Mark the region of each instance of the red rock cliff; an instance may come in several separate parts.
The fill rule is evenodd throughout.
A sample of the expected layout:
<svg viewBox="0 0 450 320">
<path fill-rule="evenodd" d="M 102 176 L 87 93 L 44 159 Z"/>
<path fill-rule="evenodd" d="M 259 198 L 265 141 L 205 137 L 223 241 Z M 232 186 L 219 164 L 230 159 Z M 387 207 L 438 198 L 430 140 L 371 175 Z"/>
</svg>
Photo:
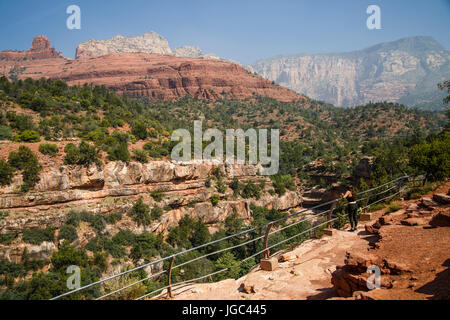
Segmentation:
<svg viewBox="0 0 450 320">
<path fill-rule="evenodd" d="M 305 97 L 271 82 L 247 71 L 238 64 L 219 60 L 188 58 L 142 53 L 128 53 L 114 54 L 78 60 L 60 59 L 53 48 L 49 48 L 49 41 L 44 35 L 34 39 L 30 52 L 0 52 L 0 72 L 7 76 L 13 69 L 18 79 L 46 77 L 65 81 L 70 85 L 89 83 L 104 85 L 120 94 L 126 94 L 133 97 L 146 96 L 153 99 L 173 100 L 188 95 L 200 98 L 215 99 L 223 97 L 239 99 L 243 99 L 259 95 L 268 97 L 283 101 L 301 100 Z M 35 60 L 17 59 L 20 57 L 34 57 Z"/>
</svg>

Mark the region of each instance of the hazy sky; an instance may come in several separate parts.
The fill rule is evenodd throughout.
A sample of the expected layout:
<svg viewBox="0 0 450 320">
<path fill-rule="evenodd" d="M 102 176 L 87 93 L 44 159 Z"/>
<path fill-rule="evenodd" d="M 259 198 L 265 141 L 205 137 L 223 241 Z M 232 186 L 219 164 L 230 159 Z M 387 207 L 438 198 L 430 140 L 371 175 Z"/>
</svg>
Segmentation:
<svg viewBox="0 0 450 320">
<path fill-rule="evenodd" d="M 116 35 L 135 36 L 153 30 L 166 38 L 172 48 L 184 45 L 199 46 L 204 52 L 216 54 L 245 64 L 252 63 L 259 59 L 282 54 L 338 52 L 361 49 L 380 42 L 395 40 L 406 36 L 425 35 L 432 36 L 449 50 L 450 46 L 450 0 L 304 0 L 172 0 L 168 1 L 154 0 L 66 0 L 0 0 L 0 50 L 12 49 L 21 50 L 28 49 L 35 35 L 46 34 L 55 48 L 63 52 L 64 56 L 74 57 L 77 44 L 90 39 L 106 39 Z M 73 3 L 81 7 L 81 30 L 68 30 L 66 26 L 66 8 Z M 366 26 L 366 9 L 371 3 L 381 7 L 381 30 L 368 30 Z"/>
</svg>

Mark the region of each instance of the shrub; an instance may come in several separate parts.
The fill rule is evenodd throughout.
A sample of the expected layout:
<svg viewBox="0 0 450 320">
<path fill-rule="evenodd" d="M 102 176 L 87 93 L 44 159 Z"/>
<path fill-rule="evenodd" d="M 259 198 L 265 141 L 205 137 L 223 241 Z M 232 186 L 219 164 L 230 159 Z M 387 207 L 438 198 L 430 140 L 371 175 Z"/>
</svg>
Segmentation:
<svg viewBox="0 0 450 320">
<path fill-rule="evenodd" d="M 131 132 L 137 139 L 144 140 L 146 139 L 148 135 L 147 128 L 145 124 L 141 122 L 137 122 L 133 127 Z"/>
<path fill-rule="evenodd" d="M 146 151 L 137 149 L 134 149 L 133 152 L 133 159 L 141 163 L 148 163 L 148 156 Z"/>
<path fill-rule="evenodd" d="M 157 220 L 162 216 L 163 212 L 163 210 L 162 209 L 158 207 L 154 207 L 153 209 L 152 207 L 151 214 L 151 219 L 153 220 Z"/>
<path fill-rule="evenodd" d="M 272 180 L 274 189 L 277 194 L 281 196 L 285 194 L 286 190 L 286 189 L 293 190 L 295 187 L 292 177 L 289 175 L 275 175 L 277 176 L 272 176 Z"/>
<path fill-rule="evenodd" d="M 241 194 L 243 198 L 247 199 L 250 198 L 254 198 L 259 199 L 260 195 L 260 191 L 259 186 L 255 185 L 252 181 L 249 181 L 245 186 L 243 189 Z"/>
<path fill-rule="evenodd" d="M 395 201 L 391 202 L 388 206 L 388 212 L 394 212 L 400 210 L 402 207 L 401 203 L 398 201 Z"/>
<path fill-rule="evenodd" d="M 219 270 L 224 269 L 228 269 L 228 270 L 218 275 L 218 280 L 221 280 L 229 278 L 235 279 L 239 278 L 240 272 L 240 262 L 235 259 L 234 255 L 230 252 L 226 252 L 216 261 L 215 265 L 218 271 Z"/>
<path fill-rule="evenodd" d="M 217 206 L 220 200 L 220 197 L 217 195 L 213 195 L 210 200 L 212 205 L 215 206 Z"/>
<path fill-rule="evenodd" d="M 8 233 L 4 234 L 0 234 L 0 243 L 7 245 L 10 245 L 17 237 L 17 235 L 15 234 Z"/>
<path fill-rule="evenodd" d="M 58 153 L 58 146 L 55 144 L 41 144 L 39 147 L 39 152 L 43 154 L 53 156 L 51 157 L 56 157 Z"/>
<path fill-rule="evenodd" d="M 33 130 L 26 130 L 19 134 L 20 135 L 15 136 L 14 140 L 17 142 L 38 142 L 40 141 L 40 137 L 38 132 Z"/>
<path fill-rule="evenodd" d="M 107 224 L 114 224 L 122 219 L 122 213 L 118 212 L 114 213 L 112 213 L 105 217 L 105 220 Z"/>
<path fill-rule="evenodd" d="M 127 143 L 121 142 L 116 144 L 108 149 L 108 160 L 113 161 L 118 161 L 129 162 L 130 160 L 130 154 L 128 148 Z"/>
<path fill-rule="evenodd" d="M 14 176 L 14 168 L 5 161 L 6 160 L 0 159 L 0 185 L 2 186 L 11 184 L 13 176 Z"/>
<path fill-rule="evenodd" d="M 8 126 L 0 125 L 0 140 L 8 140 L 12 138 L 12 129 Z"/>
<path fill-rule="evenodd" d="M 67 240 L 70 242 L 72 242 L 79 238 L 78 237 L 77 231 L 75 227 L 71 225 L 68 224 L 64 224 L 60 229 L 58 237 L 59 240 L 63 240 L 61 239 Z"/>
<path fill-rule="evenodd" d="M 230 187 L 233 191 L 234 196 L 240 195 L 239 194 L 243 187 L 243 184 L 239 181 L 237 177 L 234 177 L 231 183 L 230 182 Z"/>
<path fill-rule="evenodd" d="M 164 194 L 162 190 L 155 190 L 150 193 L 150 194 L 153 199 L 157 202 L 158 202 L 162 201 L 165 195 Z"/>
<path fill-rule="evenodd" d="M 136 238 L 135 234 L 128 230 L 120 230 L 112 239 L 112 241 L 118 244 L 126 246 L 130 246 L 134 244 L 136 239 Z"/>
<path fill-rule="evenodd" d="M 222 194 L 224 194 L 225 193 L 227 189 L 227 185 L 222 181 L 223 180 L 219 178 L 216 186 L 218 192 Z"/>
<path fill-rule="evenodd" d="M 48 227 L 44 229 L 31 229 L 23 231 L 22 240 L 25 242 L 32 244 L 38 245 L 45 241 L 52 242 L 54 241 L 54 238 L 55 228 L 51 227 Z"/>
<path fill-rule="evenodd" d="M 8 161 L 11 166 L 19 170 L 23 170 L 22 174 L 23 180 L 22 191 L 26 192 L 32 187 L 40 180 L 39 173 L 42 169 L 35 154 L 28 148 L 24 146 L 20 146 L 18 152 L 12 151 L 9 155 Z"/>
<path fill-rule="evenodd" d="M 158 244 L 157 239 L 155 235 L 147 232 L 142 233 L 136 236 L 135 242 L 131 251 L 130 256 L 135 262 L 142 258 L 149 259 L 154 256 L 158 254 L 157 248 Z"/>
<path fill-rule="evenodd" d="M 84 250 L 77 249 L 72 245 L 65 241 L 60 248 L 52 254 L 51 259 L 52 266 L 54 270 L 60 273 L 65 274 L 68 266 L 73 265 L 80 267 L 87 267 L 88 263 L 89 263 L 88 258 Z"/>
<path fill-rule="evenodd" d="M 142 197 L 140 197 L 136 202 L 130 211 L 129 214 L 132 218 L 138 225 L 138 226 L 142 225 L 145 227 L 151 223 L 151 218 L 149 212 L 149 207 L 143 201 Z"/>
<path fill-rule="evenodd" d="M 74 165 L 88 165 L 94 163 L 100 164 L 100 154 L 96 148 L 83 141 L 82 141 L 77 148 L 73 143 L 66 144 L 64 151 L 66 153 L 64 161 L 65 164 Z"/>
</svg>

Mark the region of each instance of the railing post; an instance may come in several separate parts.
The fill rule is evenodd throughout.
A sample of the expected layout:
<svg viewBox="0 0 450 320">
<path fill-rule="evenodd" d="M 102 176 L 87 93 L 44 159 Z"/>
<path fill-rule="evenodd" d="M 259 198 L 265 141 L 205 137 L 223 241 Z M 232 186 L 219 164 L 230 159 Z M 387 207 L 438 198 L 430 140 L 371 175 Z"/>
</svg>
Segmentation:
<svg viewBox="0 0 450 320">
<path fill-rule="evenodd" d="M 172 257 L 170 263 L 169 269 L 168 272 L 168 298 L 173 298 L 172 291 L 171 283 L 172 269 L 174 264 L 175 258 L 176 257 Z"/>
<path fill-rule="evenodd" d="M 269 250 L 267 249 L 268 247 L 268 240 L 270 231 L 272 227 L 273 223 L 270 223 L 267 227 L 264 238 L 264 250 L 265 248 L 264 255 L 264 259 L 268 259 L 269 257 Z"/>
</svg>

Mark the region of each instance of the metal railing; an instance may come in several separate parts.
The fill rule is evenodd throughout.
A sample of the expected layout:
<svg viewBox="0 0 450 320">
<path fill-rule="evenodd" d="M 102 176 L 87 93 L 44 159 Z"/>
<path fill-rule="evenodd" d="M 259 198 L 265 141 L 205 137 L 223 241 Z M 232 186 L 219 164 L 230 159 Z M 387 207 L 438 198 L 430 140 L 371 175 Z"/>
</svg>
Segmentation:
<svg viewBox="0 0 450 320">
<path fill-rule="evenodd" d="M 241 260 L 242 263 L 263 253 L 265 258 L 269 258 L 269 250 L 319 228 L 325 225 L 331 226 L 333 222 L 339 219 L 339 217 L 332 217 L 333 212 L 345 206 L 344 204 L 337 205 L 342 199 L 339 198 L 305 209 L 290 214 L 280 218 L 210 242 L 158 259 L 108 277 L 57 296 L 49 300 L 55 300 L 92 287 L 98 285 L 102 284 L 108 281 L 159 263 L 170 260 L 170 264 L 169 269 L 162 271 L 98 297 L 97 301 L 118 293 L 133 286 L 166 273 L 168 274 L 168 281 L 167 285 L 140 296 L 137 300 L 143 299 L 166 289 L 169 297 L 172 297 L 172 288 L 181 285 L 201 280 L 229 270 L 225 268 L 197 278 L 172 284 L 172 271 L 185 265 L 208 257 L 244 246 L 262 239 L 264 250 L 259 250 L 255 253 Z M 372 205 L 394 197 L 406 191 L 402 187 L 412 179 L 406 175 L 393 180 L 378 186 L 358 193 L 358 196 L 365 195 L 367 197 L 359 198 L 357 202 L 365 201 L 363 209 L 365 209 Z M 208 247 L 214 244 L 263 229 L 266 228 L 265 234 L 232 246 L 208 253 L 176 265 L 174 265 L 175 258 L 190 252 Z M 325 221 L 311 227 L 274 244 L 269 245 L 268 242 L 270 236 L 299 224 L 325 215 L 327 214 Z M 274 230 L 271 229 L 277 224 L 297 216 L 303 213 L 311 212 L 326 206 L 332 207 L 324 211 L 303 217 L 299 220 Z M 369 204 L 370 198 L 382 195 L 396 189 L 399 191 L 377 200 Z M 374 194 L 374 192 L 383 188 L 386 189 Z M 417 181 L 416 176 L 413 181 Z"/>
</svg>

